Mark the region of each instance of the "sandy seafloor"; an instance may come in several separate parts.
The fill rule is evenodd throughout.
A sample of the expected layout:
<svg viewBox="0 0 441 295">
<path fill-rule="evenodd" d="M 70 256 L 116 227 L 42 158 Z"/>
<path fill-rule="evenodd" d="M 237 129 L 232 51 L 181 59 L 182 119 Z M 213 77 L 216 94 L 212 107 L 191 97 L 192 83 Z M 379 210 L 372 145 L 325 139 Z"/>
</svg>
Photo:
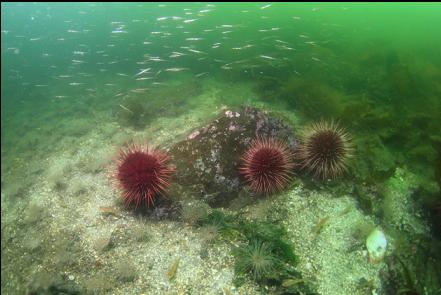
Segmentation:
<svg viewBox="0 0 441 295">
<path fill-rule="evenodd" d="M 221 98 L 233 93 L 244 101 L 248 98 L 256 107 L 267 108 L 264 102 L 260 102 L 252 90 L 252 85 L 222 82 L 205 77 L 202 95 L 192 99 L 186 112 L 173 116 L 155 118 L 142 131 L 119 125 L 106 106 L 101 107 L 79 100 L 77 110 L 66 109 L 73 102 L 53 101 L 53 109 L 45 109 L 43 116 L 35 116 L 39 109 L 27 108 L 13 116 L 17 120 L 28 118 L 22 125 L 22 132 L 13 144 L 15 148 L 2 153 L 2 294 L 24 294 L 28 289 L 49 286 L 57 275 L 93 294 L 269 294 L 271 290 L 262 289 L 250 280 L 240 287 L 234 287 L 234 262 L 230 244 L 220 239 L 207 244 L 202 232 L 184 221 L 158 221 L 140 217 L 124 209 L 120 201 L 120 196 L 110 183 L 107 174 L 113 158 L 122 144 L 133 139 L 149 142 L 161 146 L 169 146 L 183 139 L 192 131 L 219 115 L 225 106 Z M 343 179 L 337 186 L 310 189 L 297 179 L 285 192 L 256 201 L 241 209 L 249 219 L 282 218 L 299 260 L 298 269 L 306 280 L 310 280 L 320 294 L 334 295 L 382 294 L 379 274 L 385 267 L 384 263 L 369 264 L 364 238 L 358 238 L 353 233 L 356 223 L 375 224 L 375 220 L 359 209 L 351 188 Z M 406 190 L 412 188 L 405 186 L 392 198 L 396 216 L 390 218 L 390 222 L 411 224 L 414 231 L 428 232 L 428 228 L 413 210 L 410 195 Z M 403 167 L 396 171 L 396 182 L 411 183 L 412 172 Z M 168 280 L 167 273 L 177 259 L 179 263 L 174 280 Z M 374 293 L 360 287 L 362 280 L 373 282 Z M 322 218 L 328 218 L 322 229 L 317 232 L 316 227 Z M 286 113 L 281 105 L 279 110 L 296 122 L 295 113 Z M 390 237 L 387 251 L 391 253 L 396 245 Z M 99 207 L 111 207 L 116 209 L 109 213 L 102 212 Z M 105 97 L 108 93 L 104 90 L 93 95 Z M 60 112 L 66 112 L 60 122 Z"/>
</svg>

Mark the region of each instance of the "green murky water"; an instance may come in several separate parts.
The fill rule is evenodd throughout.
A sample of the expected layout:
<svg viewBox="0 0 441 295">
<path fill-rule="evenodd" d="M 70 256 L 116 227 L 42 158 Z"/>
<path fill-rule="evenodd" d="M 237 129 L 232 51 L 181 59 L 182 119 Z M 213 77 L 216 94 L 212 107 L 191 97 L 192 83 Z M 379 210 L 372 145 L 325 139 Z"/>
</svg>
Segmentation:
<svg viewBox="0 0 441 295">
<path fill-rule="evenodd" d="M 74 163 L 88 160 L 79 157 L 104 147 L 120 146 L 123 141 L 138 136 L 166 146 L 176 142 L 176 136 L 198 127 L 224 109 L 237 109 L 246 104 L 287 117 L 296 130 L 318 120 L 337 120 L 352 136 L 356 150 L 347 175 L 329 187 L 319 188 L 328 192 L 339 185 L 348 185 L 359 210 L 382 227 L 394 242 L 383 268 L 390 275 L 380 277 L 381 283 L 372 288 L 370 278 L 365 278 L 356 289 L 363 295 L 375 289 L 382 294 L 441 294 L 440 246 L 441 180 L 441 11 L 440 3 L 238 3 L 109 3 L 48 4 L 44 3 L 1 3 L 1 106 L 2 218 L 2 293 L 15 294 L 49 292 L 35 286 L 35 275 L 40 267 L 68 275 L 82 271 L 70 266 L 54 267 L 44 249 L 51 243 L 24 242 L 25 237 L 15 231 L 32 232 L 31 224 L 38 223 L 38 232 L 44 235 L 52 227 L 41 224 L 42 208 L 29 205 L 38 197 L 42 182 L 64 177 L 68 180 L 46 192 L 49 200 L 51 195 L 72 197 L 72 168 L 50 169 L 56 155 Z M 413 213 L 426 230 L 414 230 L 419 226 L 399 221 L 389 224 L 384 220 L 395 210 L 387 196 L 395 193 L 409 196 Z M 82 170 L 92 184 L 103 175 L 103 160 L 93 168 L 79 167 L 75 179 L 81 179 Z M 78 290 L 137 294 L 153 292 L 149 289 L 126 289 L 117 292 L 89 282 L 93 287 Z M 85 198 L 92 198 L 95 190 L 91 184 Z M 35 216 L 24 218 L 19 215 L 31 210 Z M 76 193 L 81 192 L 82 180 L 77 180 Z M 413 177 L 402 176 L 400 168 L 410 173 Z M 20 270 L 13 269 L 16 260 Z M 75 283 L 86 284 L 81 278 Z"/>
</svg>

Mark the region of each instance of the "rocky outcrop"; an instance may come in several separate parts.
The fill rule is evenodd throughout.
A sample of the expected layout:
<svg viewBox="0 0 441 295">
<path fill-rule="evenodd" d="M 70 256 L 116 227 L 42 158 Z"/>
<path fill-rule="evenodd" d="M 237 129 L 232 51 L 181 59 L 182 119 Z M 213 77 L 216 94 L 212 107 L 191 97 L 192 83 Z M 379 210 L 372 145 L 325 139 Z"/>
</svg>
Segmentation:
<svg viewBox="0 0 441 295">
<path fill-rule="evenodd" d="M 207 125 L 189 134 L 186 139 L 172 146 L 169 152 L 177 169 L 175 176 L 176 181 L 181 191 L 203 199 L 213 207 L 226 207 L 246 186 L 238 171 L 241 157 L 251 140 L 258 136 L 269 137 L 274 137 L 285 140 L 292 151 L 297 147 L 297 141 L 291 127 L 281 119 L 270 116 L 267 112 L 249 107 L 245 107 L 238 111 L 224 110 L 222 116 L 216 119 Z"/>
</svg>

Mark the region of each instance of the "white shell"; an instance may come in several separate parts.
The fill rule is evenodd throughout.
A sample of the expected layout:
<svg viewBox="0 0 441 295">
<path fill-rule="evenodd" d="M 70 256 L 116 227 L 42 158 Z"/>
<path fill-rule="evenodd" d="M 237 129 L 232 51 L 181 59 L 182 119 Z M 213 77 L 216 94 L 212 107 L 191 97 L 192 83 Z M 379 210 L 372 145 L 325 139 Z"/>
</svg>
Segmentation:
<svg viewBox="0 0 441 295">
<path fill-rule="evenodd" d="M 387 245 L 387 241 L 386 237 L 382 231 L 378 229 L 376 229 L 371 232 L 367 238 L 366 243 L 367 248 L 369 256 L 369 261 L 374 264 L 378 263 L 382 261 L 386 252 Z"/>
</svg>

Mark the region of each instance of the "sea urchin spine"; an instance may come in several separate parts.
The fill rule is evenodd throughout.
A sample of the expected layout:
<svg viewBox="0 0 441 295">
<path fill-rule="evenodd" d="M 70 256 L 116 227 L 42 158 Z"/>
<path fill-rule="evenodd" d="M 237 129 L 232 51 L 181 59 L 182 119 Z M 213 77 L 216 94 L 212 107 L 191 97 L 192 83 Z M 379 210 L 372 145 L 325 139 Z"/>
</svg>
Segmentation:
<svg viewBox="0 0 441 295">
<path fill-rule="evenodd" d="M 117 166 L 113 174 L 113 178 L 123 193 L 123 196 L 126 206 L 133 205 L 137 208 L 141 203 L 145 203 L 149 207 L 154 204 L 154 200 L 156 195 L 165 193 L 168 186 L 171 175 L 175 170 L 174 167 L 167 165 L 169 157 L 166 153 L 147 145 L 140 145 L 134 144 L 129 147 L 120 151 L 117 161 Z"/>
<path fill-rule="evenodd" d="M 350 138 L 347 132 L 336 123 L 333 121 L 329 122 L 325 121 L 321 121 L 311 125 L 304 133 L 302 143 L 297 154 L 300 161 L 300 165 L 302 169 L 305 169 L 314 174 L 314 176 L 322 179 L 335 178 L 343 173 L 347 168 L 348 159 L 352 156 L 353 149 Z"/>
<path fill-rule="evenodd" d="M 259 137 L 251 142 L 250 146 L 242 157 L 242 165 L 240 168 L 240 173 L 243 174 L 252 191 L 259 193 L 263 193 L 268 194 L 274 191 L 279 191 L 289 183 L 294 165 L 291 152 L 287 146 L 282 142 L 274 138 L 261 138 Z"/>
</svg>

